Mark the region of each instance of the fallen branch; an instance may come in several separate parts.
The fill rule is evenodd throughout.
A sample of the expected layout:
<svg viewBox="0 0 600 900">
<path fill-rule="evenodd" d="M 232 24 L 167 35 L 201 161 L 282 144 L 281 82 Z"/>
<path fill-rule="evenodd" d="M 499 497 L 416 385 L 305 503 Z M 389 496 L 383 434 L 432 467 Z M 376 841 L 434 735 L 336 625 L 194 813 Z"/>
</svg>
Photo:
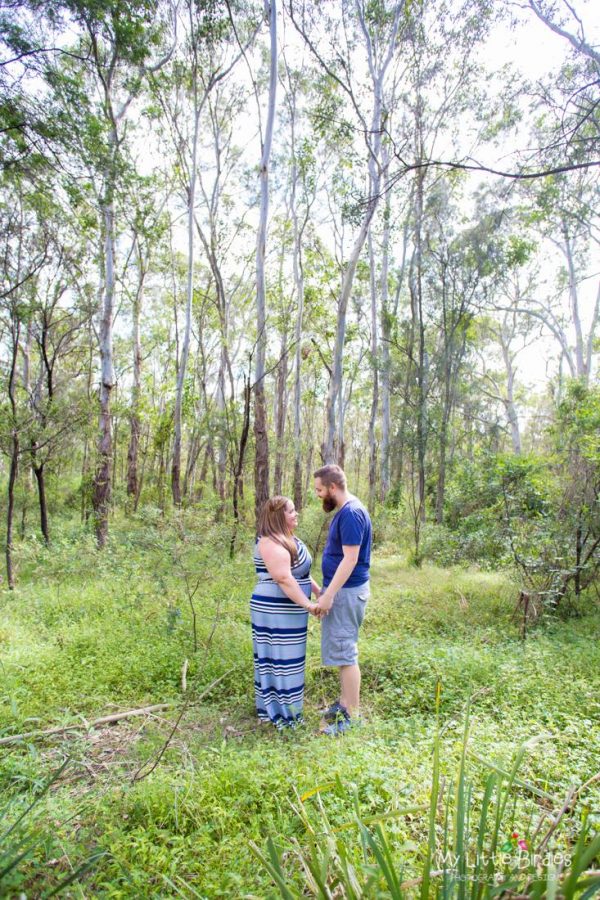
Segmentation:
<svg viewBox="0 0 600 900">
<path fill-rule="evenodd" d="M 0 738 L 0 745 L 3 745 L 28 739 L 35 739 L 71 731 L 75 731 L 84 729 L 88 731 L 99 725 L 112 723 L 125 718 L 141 715 L 149 714 L 176 705 L 177 701 L 172 701 L 167 703 L 163 703 L 116 713 L 95 719 L 91 722 L 80 723 L 48 729 L 41 731 L 35 731 L 18 734 Z"/>
<path fill-rule="evenodd" d="M 180 700 L 174 700 L 169 702 L 123 711 L 98 718 L 90 722 L 85 721 L 71 725 L 57 727 L 41 731 L 33 731 L 0 738 L 0 745 L 4 745 L 19 742 L 28 739 L 38 739 L 71 731 L 78 731 L 82 730 L 89 731 L 101 725 L 113 723 L 126 718 L 143 715 L 148 715 L 158 711 L 170 708 L 179 704 Z M 225 673 L 209 685 L 192 703 L 200 702 L 213 688 L 231 673 L 232 669 Z M 194 705 L 189 702 L 185 705 Z"/>
</svg>

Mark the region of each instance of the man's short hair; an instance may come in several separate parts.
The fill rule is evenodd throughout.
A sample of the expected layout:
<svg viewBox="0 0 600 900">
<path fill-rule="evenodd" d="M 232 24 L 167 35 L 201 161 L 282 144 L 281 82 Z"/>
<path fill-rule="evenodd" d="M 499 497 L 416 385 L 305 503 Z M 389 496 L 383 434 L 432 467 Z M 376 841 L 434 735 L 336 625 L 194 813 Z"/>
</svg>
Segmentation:
<svg viewBox="0 0 600 900">
<path fill-rule="evenodd" d="M 329 487 L 334 484 L 341 489 L 345 489 L 347 484 L 345 474 L 342 468 L 335 464 L 329 464 L 317 469 L 313 474 L 313 478 L 319 478 L 325 487 Z"/>
</svg>

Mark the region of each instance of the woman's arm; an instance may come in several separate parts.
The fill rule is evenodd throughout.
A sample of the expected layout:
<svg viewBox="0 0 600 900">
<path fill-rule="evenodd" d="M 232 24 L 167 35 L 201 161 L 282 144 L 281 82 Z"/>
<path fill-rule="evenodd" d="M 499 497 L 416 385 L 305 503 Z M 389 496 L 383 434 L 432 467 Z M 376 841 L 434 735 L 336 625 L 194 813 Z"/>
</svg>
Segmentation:
<svg viewBox="0 0 600 900">
<path fill-rule="evenodd" d="M 293 602 L 312 613 L 317 606 L 308 599 L 291 573 L 291 566 L 290 555 L 286 549 L 268 537 L 262 537 L 259 542 L 258 548 L 267 569 L 273 579 Z"/>
<path fill-rule="evenodd" d="M 313 594 L 318 598 L 319 598 L 321 592 L 321 588 L 315 580 L 311 577 L 311 589 Z"/>
</svg>

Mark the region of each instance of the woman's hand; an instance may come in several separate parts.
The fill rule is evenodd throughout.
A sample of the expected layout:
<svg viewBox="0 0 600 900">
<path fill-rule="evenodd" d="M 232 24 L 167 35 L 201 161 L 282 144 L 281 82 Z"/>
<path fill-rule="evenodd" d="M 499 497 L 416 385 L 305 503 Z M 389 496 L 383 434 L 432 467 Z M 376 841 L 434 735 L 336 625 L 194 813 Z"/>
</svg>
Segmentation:
<svg viewBox="0 0 600 900">
<path fill-rule="evenodd" d="M 317 603 L 309 602 L 306 607 L 307 611 L 312 615 L 320 619 L 320 611 Z"/>
</svg>

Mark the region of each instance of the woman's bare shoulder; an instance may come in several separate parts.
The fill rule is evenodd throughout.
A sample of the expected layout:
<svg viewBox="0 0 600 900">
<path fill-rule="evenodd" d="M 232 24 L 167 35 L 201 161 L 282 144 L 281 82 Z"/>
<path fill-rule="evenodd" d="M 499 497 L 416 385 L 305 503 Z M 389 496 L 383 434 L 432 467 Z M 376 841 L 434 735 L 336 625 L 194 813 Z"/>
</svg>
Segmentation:
<svg viewBox="0 0 600 900">
<path fill-rule="evenodd" d="M 258 543 L 258 547 L 259 551 L 263 557 L 265 552 L 269 555 L 275 558 L 281 556 L 282 558 L 286 556 L 289 557 L 289 554 L 285 547 L 273 538 L 269 536 L 260 536 Z"/>
</svg>

